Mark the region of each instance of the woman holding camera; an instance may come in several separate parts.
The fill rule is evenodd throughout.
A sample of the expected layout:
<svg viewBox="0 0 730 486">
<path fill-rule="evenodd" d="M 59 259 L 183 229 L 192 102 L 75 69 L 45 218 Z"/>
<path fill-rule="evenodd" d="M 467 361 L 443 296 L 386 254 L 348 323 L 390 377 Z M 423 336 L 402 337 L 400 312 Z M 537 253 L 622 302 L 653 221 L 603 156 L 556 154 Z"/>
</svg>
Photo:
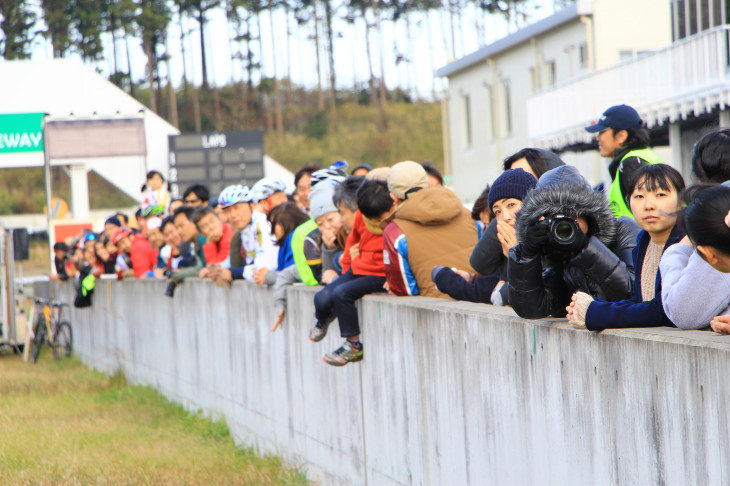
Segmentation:
<svg viewBox="0 0 730 486">
<path fill-rule="evenodd" d="M 550 316 L 561 317 L 566 316 L 566 306 L 570 304 L 573 293 L 581 291 L 606 301 L 617 301 L 630 298 L 633 290 L 634 272 L 632 254 L 639 228 L 633 219 L 628 217 L 615 218 L 603 192 L 594 192 L 587 180 L 572 166 L 561 166 L 545 173 L 539 180 L 534 190 L 526 198 L 516 220 L 516 232 L 520 242 L 510 250 L 508 267 L 510 304 L 521 318 L 536 319 Z"/>
</svg>

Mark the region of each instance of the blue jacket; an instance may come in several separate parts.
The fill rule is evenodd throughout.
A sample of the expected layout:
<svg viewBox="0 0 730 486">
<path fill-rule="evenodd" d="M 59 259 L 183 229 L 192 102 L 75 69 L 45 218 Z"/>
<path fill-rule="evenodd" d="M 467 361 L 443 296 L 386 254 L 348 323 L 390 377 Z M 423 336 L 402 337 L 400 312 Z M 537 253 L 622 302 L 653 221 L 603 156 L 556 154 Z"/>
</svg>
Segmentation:
<svg viewBox="0 0 730 486">
<path fill-rule="evenodd" d="M 291 243 L 294 232 L 292 231 L 286 238 L 282 245 L 280 246 L 278 256 L 278 262 L 277 271 L 281 271 L 291 265 L 295 264 Z"/>
<path fill-rule="evenodd" d="M 632 299 L 616 302 L 608 302 L 596 300 L 589 305 L 585 320 L 586 326 L 589 330 L 596 331 L 612 328 L 635 328 L 669 326 L 674 328 L 674 325 L 665 314 L 662 304 L 661 291 L 661 275 L 658 269 L 655 284 L 655 298 L 649 301 L 642 301 L 640 282 L 644 260 L 650 239 L 650 235 L 642 229 L 637 238 L 637 243 L 633 251 L 633 257 L 636 279 L 633 287 L 634 295 Z M 679 242 L 685 234 L 679 226 L 675 225 L 662 251 L 663 252 L 670 246 Z"/>
</svg>

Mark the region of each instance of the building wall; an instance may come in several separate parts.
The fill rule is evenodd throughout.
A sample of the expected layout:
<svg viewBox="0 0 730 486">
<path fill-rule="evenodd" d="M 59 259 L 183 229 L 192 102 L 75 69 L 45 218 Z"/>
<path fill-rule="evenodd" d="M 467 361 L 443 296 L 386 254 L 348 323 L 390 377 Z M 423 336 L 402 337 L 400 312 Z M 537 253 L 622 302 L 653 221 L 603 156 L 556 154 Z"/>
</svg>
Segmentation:
<svg viewBox="0 0 730 486">
<path fill-rule="evenodd" d="M 473 202 L 487 184 L 492 182 L 502 171 L 502 160 L 513 153 L 529 145 L 525 98 L 536 90 L 587 72 L 588 67 L 580 63 L 580 45 L 586 44 L 585 27 L 578 19 L 553 31 L 548 35 L 528 41 L 468 69 L 454 75 L 449 79 L 448 100 L 451 143 L 451 157 L 455 190 L 464 200 Z M 467 95 L 469 100 L 471 138 L 468 131 L 466 100 Z M 506 95 L 505 83 L 509 84 L 509 101 Z M 509 119 L 507 114 L 509 104 Z"/>
<path fill-rule="evenodd" d="M 671 41 L 670 5 L 668 0 L 593 0 L 592 5 L 593 15 L 576 19 L 469 68 L 451 75 L 447 92 L 450 139 L 450 154 L 455 191 L 466 201 L 473 201 L 487 183 L 491 183 L 501 172 L 501 162 L 505 157 L 530 144 L 528 133 L 526 98 L 537 90 L 543 89 L 591 73 L 591 59 L 597 70 L 617 63 L 626 56 L 668 45 Z M 575 163 L 589 180 L 595 184 L 608 179 L 605 163 L 596 153 L 565 154 L 566 162 Z M 506 102 L 503 84 L 504 79 L 510 80 L 512 129 L 508 131 L 506 120 Z M 472 137 L 468 144 L 465 101 L 468 94 L 470 102 Z M 596 104 L 593 108 L 597 118 L 606 107 Z M 494 96 L 490 103 L 487 93 L 491 86 Z M 536 72 L 538 80 L 533 82 L 531 74 Z M 590 6 L 583 6 L 581 11 L 591 11 Z M 491 122 L 493 110 L 496 123 Z M 620 100 L 620 91 L 615 94 Z"/>
<path fill-rule="evenodd" d="M 594 0 L 594 14 L 593 14 L 595 34 L 596 69 L 601 69 L 615 64 L 625 59 L 620 58 L 622 51 L 626 53 L 630 52 L 637 53 L 641 51 L 656 49 L 669 45 L 672 41 L 672 25 L 670 4 L 669 0 Z"/>
<path fill-rule="evenodd" d="M 172 299 L 163 296 L 166 281 L 152 280 L 98 281 L 92 308 L 71 310 L 76 352 L 86 364 L 111 374 L 121 370 L 131 383 L 151 386 L 189 409 L 226 421 L 236 441 L 302 466 L 317 484 L 379 485 L 630 484 L 727 484 L 730 473 L 730 434 L 728 430 L 730 343 L 727 337 L 708 332 L 665 328 L 604 331 L 600 333 L 575 330 L 563 320 L 522 320 L 509 308 L 419 297 L 367 296 L 360 307 L 365 355 L 363 362 L 336 369 L 321 362 L 322 354 L 340 345 L 336 322 L 322 343 L 311 343 L 306 336 L 313 321 L 313 287 L 288 287 L 288 312 L 282 331 L 269 332 L 275 314 L 271 291 L 240 281 L 225 289 L 197 279 L 185 280 Z M 66 282 L 59 293 L 66 302 L 73 298 L 72 285 Z"/>
</svg>

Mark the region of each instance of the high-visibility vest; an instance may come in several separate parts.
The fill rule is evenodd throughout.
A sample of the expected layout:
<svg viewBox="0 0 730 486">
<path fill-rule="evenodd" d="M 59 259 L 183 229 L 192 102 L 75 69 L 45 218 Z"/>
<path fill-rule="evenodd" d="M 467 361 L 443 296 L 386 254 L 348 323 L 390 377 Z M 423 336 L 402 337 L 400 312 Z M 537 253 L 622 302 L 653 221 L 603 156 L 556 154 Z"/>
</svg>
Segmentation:
<svg viewBox="0 0 730 486">
<path fill-rule="evenodd" d="M 609 198 L 612 210 L 616 218 L 623 216 L 634 217 L 621 192 L 621 186 L 620 177 L 621 171 L 617 170 L 616 175 L 612 183 L 610 191 Z M 646 148 L 629 151 L 621 158 L 621 163 L 629 157 L 637 157 L 646 161 L 650 164 L 658 164 L 663 162 L 650 148 Z"/>
<path fill-rule="evenodd" d="M 292 236 L 291 243 L 291 247 L 296 267 L 302 282 L 310 286 L 319 285 L 310 267 L 311 264 L 316 264 L 321 263 L 321 259 L 317 262 L 311 262 L 307 261 L 304 252 L 304 242 L 309 233 L 318 228 L 316 222 L 311 218 L 296 228 Z"/>
</svg>

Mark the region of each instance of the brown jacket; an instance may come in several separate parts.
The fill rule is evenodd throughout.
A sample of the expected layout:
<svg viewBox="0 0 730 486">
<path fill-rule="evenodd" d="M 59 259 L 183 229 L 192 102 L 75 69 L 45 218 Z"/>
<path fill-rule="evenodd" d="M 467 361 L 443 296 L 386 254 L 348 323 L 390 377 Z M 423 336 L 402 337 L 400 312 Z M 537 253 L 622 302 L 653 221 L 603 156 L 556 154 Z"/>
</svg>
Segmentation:
<svg viewBox="0 0 730 486">
<path fill-rule="evenodd" d="M 450 298 L 445 294 L 439 292 L 431 279 L 431 271 L 435 265 L 454 267 L 474 273 L 469 263 L 469 258 L 478 240 L 478 230 L 468 211 L 462 204 L 458 197 L 449 189 L 442 187 L 435 187 L 421 190 L 413 194 L 394 212 L 392 221 L 386 228 L 384 234 L 384 248 L 387 280 L 390 290 L 397 295 L 419 295 L 444 298 Z"/>
</svg>

